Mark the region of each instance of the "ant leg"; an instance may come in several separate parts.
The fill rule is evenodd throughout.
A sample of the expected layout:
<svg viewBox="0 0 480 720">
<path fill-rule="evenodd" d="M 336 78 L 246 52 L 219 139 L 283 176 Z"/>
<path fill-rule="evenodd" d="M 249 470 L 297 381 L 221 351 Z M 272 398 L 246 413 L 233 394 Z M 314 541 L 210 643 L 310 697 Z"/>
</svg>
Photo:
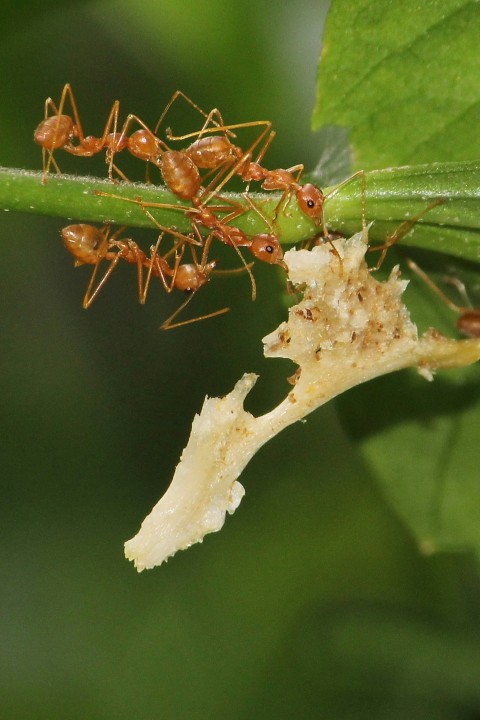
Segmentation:
<svg viewBox="0 0 480 720">
<path fill-rule="evenodd" d="M 470 308 L 461 307 L 454 303 L 418 265 L 414 261 L 407 257 L 406 261 L 408 266 L 452 311 L 460 315 Z M 460 284 L 465 288 L 464 287 L 463 283 Z"/>
<path fill-rule="evenodd" d="M 276 131 L 270 130 L 268 136 L 255 161 L 257 163 L 261 163 L 267 151 L 274 139 L 276 135 Z"/>
<path fill-rule="evenodd" d="M 120 253 L 116 253 L 111 262 L 109 267 L 95 289 L 92 292 L 92 288 L 102 259 L 106 259 L 108 257 L 108 253 L 104 256 L 99 258 L 96 263 L 86 292 L 83 301 L 82 305 L 84 309 L 88 309 L 94 301 L 116 267 L 121 257 Z"/>
<path fill-rule="evenodd" d="M 225 126 L 223 118 L 219 109 L 214 107 L 208 114 L 201 129 L 198 134 L 198 138 L 201 138 L 207 132 L 214 132 Z M 233 132 L 226 130 L 224 132 L 225 137 L 231 136 L 236 138 L 236 136 Z M 170 139 L 172 134 L 169 127 L 166 132 L 167 137 Z M 213 118 L 217 117 L 218 121 Z"/>
<path fill-rule="evenodd" d="M 129 251 L 135 255 L 137 268 L 137 280 L 138 298 L 140 304 L 144 304 L 146 296 L 143 289 L 143 263 L 142 252 L 134 241 L 128 241 Z"/>
<path fill-rule="evenodd" d="M 168 228 L 164 226 L 159 223 L 148 209 L 146 205 L 141 205 L 142 210 L 145 214 L 160 231 L 164 233 L 167 232 L 172 235 L 176 238 L 182 243 L 187 243 L 190 245 L 196 245 L 203 246 L 203 239 L 201 235 L 196 240 L 190 235 L 186 235 L 177 231 L 172 228 Z"/>
<path fill-rule="evenodd" d="M 173 94 L 162 113 L 155 127 L 155 134 L 158 134 L 158 131 L 171 107 L 179 98 L 183 99 L 200 114 L 205 118 L 204 124 L 202 128 L 199 132 L 199 136 L 203 135 L 203 134 L 211 123 L 216 127 L 220 127 L 224 125 L 223 119 L 220 112 L 216 107 L 207 113 L 194 102 L 191 98 L 181 91 L 177 90 Z M 176 137 L 172 135 L 170 128 L 168 128 L 166 134 L 168 139 L 179 140 L 184 138 L 181 137 Z M 235 137 L 234 133 L 228 131 L 224 134 Z M 214 119 L 214 115 L 218 117 L 218 122 Z"/>
<path fill-rule="evenodd" d="M 154 266 L 164 288 L 167 293 L 171 293 L 175 287 L 175 282 L 178 270 L 185 251 L 185 243 L 178 243 L 173 247 L 163 256 L 158 253 L 159 246 L 164 236 L 164 231 L 159 236 L 155 245 L 151 247 L 151 254 L 146 284 L 144 289 L 143 302 L 145 301 Z M 175 261 L 173 269 L 169 268 L 167 258 L 173 251 L 175 254 Z M 167 281 L 166 276 L 171 277 L 170 284 Z"/>
<path fill-rule="evenodd" d="M 218 316 L 230 311 L 230 308 L 226 307 L 216 311 L 187 320 L 175 323 L 172 322 L 185 308 L 193 298 L 196 292 L 193 292 L 168 319 L 164 321 L 160 327 L 161 330 L 169 330 Z"/>
<path fill-rule="evenodd" d="M 172 234 L 179 239 L 190 244 L 199 245 L 204 244 L 194 240 L 191 236 L 183 234 L 168 227 L 161 225 L 148 210 L 148 208 L 173 209 L 191 213 L 196 212 L 194 208 L 186 206 L 164 203 L 146 202 L 138 198 L 129 198 L 102 191 L 94 190 L 93 193 L 99 196 L 108 197 L 126 202 L 129 202 L 138 205 L 147 216 L 160 231 Z"/>
<path fill-rule="evenodd" d="M 362 201 L 362 231 L 365 242 L 368 244 L 368 239 L 366 221 L 366 174 L 364 170 L 359 170 L 338 184 L 333 190 L 326 194 L 324 200 L 326 201 L 337 194 L 340 189 L 351 182 L 356 178 L 361 177 Z M 328 237 L 328 231 L 326 226 L 325 215 L 322 211 L 322 220 L 323 230 L 325 237 Z"/>
<path fill-rule="evenodd" d="M 386 238 L 386 241 L 382 245 L 368 248 L 368 252 L 381 251 L 381 254 L 379 260 L 375 266 L 371 268 L 372 272 L 377 271 L 381 266 L 385 258 L 389 248 L 397 243 L 403 237 L 408 234 L 412 227 L 425 215 L 437 206 L 445 203 L 445 199 L 439 198 L 431 203 L 423 210 L 418 213 L 411 218 L 406 220 L 400 224 L 392 234 Z"/>
<path fill-rule="evenodd" d="M 442 280 L 447 284 L 452 285 L 463 299 L 465 303 L 465 309 L 474 308 L 469 298 L 467 293 L 465 284 L 456 277 L 452 276 L 446 276 Z"/>
<path fill-rule="evenodd" d="M 242 195 L 247 203 L 254 212 L 261 218 L 272 234 L 276 234 L 274 232 L 273 223 L 269 219 L 252 199 L 248 194 L 247 189 Z M 227 220 L 225 217 L 224 221 L 227 222 Z M 228 219 L 231 218 L 227 215 Z M 245 209 L 242 211 L 245 212 Z"/>
<path fill-rule="evenodd" d="M 251 270 L 251 264 L 247 263 L 240 250 L 236 245 L 232 245 L 237 253 L 238 254 L 243 265 L 243 269 L 247 270 L 251 284 L 252 291 L 251 292 L 251 300 L 255 302 L 257 293 L 256 287 L 256 283 L 255 279 Z"/>
<path fill-rule="evenodd" d="M 74 95 L 70 84 L 66 83 L 63 88 L 58 106 L 58 109 L 49 97 L 45 104 L 45 119 L 48 119 L 48 108 L 53 109 L 53 114 L 57 116 L 57 121 L 53 143 L 55 146 L 55 141 L 58 136 L 60 127 L 60 120 L 68 98 L 70 102 L 70 106 L 72 110 L 75 133 L 79 140 L 80 145 L 84 140 L 83 130 Z M 48 153 L 49 157 L 43 173 L 43 182 L 45 182 L 50 170 L 50 165 L 54 164 L 53 155 L 53 148 Z"/>
<path fill-rule="evenodd" d="M 113 162 L 115 151 L 115 147 L 117 143 L 117 135 L 118 119 L 120 104 L 117 99 L 113 104 L 101 137 L 101 144 L 103 148 L 107 143 L 107 139 L 110 133 L 112 133 L 112 144 L 114 147 L 107 146 L 107 150 L 105 160 L 108 166 L 108 178 L 113 181 L 113 170 L 123 179 L 125 180 L 125 176 Z"/>
<path fill-rule="evenodd" d="M 227 173 L 215 187 L 215 181 L 219 178 L 224 171 L 222 168 L 219 175 L 209 185 L 214 187 L 208 193 L 206 197 L 202 197 L 202 201 L 206 204 L 211 201 L 213 197 L 217 196 L 221 190 L 235 174 L 241 175 L 242 167 L 250 163 L 254 151 L 267 135 L 270 136 L 272 132 L 270 121 L 255 121 L 255 122 L 236 124 L 237 125 L 223 126 L 225 130 L 242 128 L 247 127 L 251 127 L 264 126 L 261 132 L 248 149 L 233 165 Z M 189 135 L 192 137 L 199 133 L 193 133 Z M 267 138 L 268 145 L 272 141 Z"/>
<path fill-rule="evenodd" d="M 154 265 L 157 268 L 160 279 L 166 291 L 170 293 L 170 289 L 166 280 L 164 272 L 164 268 L 162 268 L 162 263 L 157 261 L 159 247 L 165 233 L 160 233 L 156 243 L 151 249 L 151 254 L 147 276 L 142 296 L 140 300 L 141 304 L 145 303 L 149 287 Z"/>
<path fill-rule="evenodd" d="M 50 166 L 52 163 L 57 174 L 61 173 L 60 169 L 53 157 L 53 148 L 48 150 L 42 144 L 42 169 L 43 173 L 42 178 L 42 184 L 46 184 L 46 179 L 49 173 Z M 44 106 L 44 121 L 48 120 L 48 118 L 55 115 L 58 117 L 60 114 L 52 98 L 48 97 L 45 101 Z M 58 127 L 59 121 L 57 121 L 57 125 L 53 142 L 54 145 L 58 134 Z M 52 110 L 52 115 L 49 114 L 49 110 Z M 47 152 L 48 154 L 48 162 L 47 159 Z"/>
</svg>

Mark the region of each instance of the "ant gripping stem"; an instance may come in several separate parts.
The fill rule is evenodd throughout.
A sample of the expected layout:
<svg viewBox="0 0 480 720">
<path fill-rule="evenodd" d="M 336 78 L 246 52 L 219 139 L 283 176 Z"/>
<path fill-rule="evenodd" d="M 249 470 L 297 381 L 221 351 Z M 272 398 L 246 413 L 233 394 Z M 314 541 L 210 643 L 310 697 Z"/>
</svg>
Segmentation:
<svg viewBox="0 0 480 720">
<path fill-rule="evenodd" d="M 63 88 L 58 108 L 52 99 L 48 98 L 45 102 L 44 120 L 38 125 L 34 133 L 34 141 L 42 147 L 43 171 L 42 183 L 45 183 L 52 164 L 56 172 L 60 173 L 59 167 L 53 156 L 55 150 L 62 149 L 71 154 L 80 156 L 89 157 L 100 152 L 105 148 L 110 151 L 114 149 L 118 139 L 117 128 L 119 108 L 119 101 L 114 101 L 101 137 L 85 136 L 83 130 L 75 99 L 71 86 L 67 83 Z M 73 116 L 64 114 L 64 110 L 67 100 L 69 100 Z M 110 178 L 113 165 L 111 163 L 109 173 Z M 115 170 L 122 174 L 116 167 Z M 52 111 L 53 115 L 48 114 Z"/>
<path fill-rule="evenodd" d="M 238 175 L 248 184 L 244 195 L 248 195 L 250 182 L 260 182 L 262 189 L 270 191 L 281 191 L 282 195 L 274 212 L 274 222 L 281 211 L 284 211 L 292 195 L 295 195 L 300 210 L 323 228 L 324 235 L 328 236 L 324 213 L 325 201 L 336 194 L 342 187 L 360 175 L 362 176 L 362 213 L 364 232 L 366 236 L 365 209 L 365 171 L 359 171 L 342 182 L 329 193 L 325 195 L 319 187 L 311 183 L 300 185 L 300 179 L 304 171 L 303 163 L 284 169 L 269 170 L 261 164 L 268 148 L 275 137 L 270 121 L 256 121 L 247 123 L 240 123 L 209 128 L 210 132 L 228 131 L 258 126 L 264 127 L 247 151 L 242 153 L 241 149 L 231 144 L 228 138 L 203 138 L 204 129 L 184 135 L 176 136 L 169 132 L 167 136 L 169 140 L 183 140 L 195 137 L 199 138 L 183 152 L 193 158 L 198 167 L 213 168 L 223 166 L 228 172 L 220 170 L 205 191 L 202 200 L 206 204 L 214 198 L 234 175 Z M 213 149 L 216 139 L 218 143 L 217 162 L 214 161 Z M 254 151 L 259 145 L 261 148 L 256 159 L 252 159 Z M 204 159 L 200 152 L 205 153 Z"/>
</svg>

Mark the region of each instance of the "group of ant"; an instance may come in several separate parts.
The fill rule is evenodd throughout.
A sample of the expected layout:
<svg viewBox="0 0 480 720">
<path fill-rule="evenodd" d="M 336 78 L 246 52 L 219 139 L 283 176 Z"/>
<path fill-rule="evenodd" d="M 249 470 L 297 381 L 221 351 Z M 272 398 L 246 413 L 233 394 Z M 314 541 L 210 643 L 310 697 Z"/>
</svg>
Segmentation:
<svg viewBox="0 0 480 720">
<path fill-rule="evenodd" d="M 209 279 L 217 264 L 209 259 L 212 242 L 216 239 L 235 250 L 251 279 L 253 299 L 257 293 L 250 265 L 242 256 L 239 248 L 246 248 L 258 260 L 284 267 L 282 250 L 274 226 L 279 212 L 283 211 L 294 193 L 301 210 L 315 222 L 324 224 L 323 216 L 324 194 L 313 184 L 300 184 L 303 164 L 287 169 L 270 170 L 262 165 L 263 158 L 275 135 L 269 120 L 226 125 L 218 108 L 207 113 L 180 91 L 175 92 L 152 131 L 137 115 L 130 114 L 120 128 L 119 121 L 119 101 L 114 101 L 101 137 L 85 136 L 71 86 L 67 84 L 63 89 L 58 107 L 50 97 L 45 102 L 45 117 L 35 131 L 34 139 L 42 147 L 44 183 L 52 167 L 61 172 L 53 154 L 60 149 L 74 155 L 88 157 L 105 151 L 109 179 L 128 179 L 115 163 L 116 155 L 125 149 L 135 157 L 159 169 L 166 187 L 180 200 L 191 202 L 190 206 L 147 202 L 137 199 L 118 198 L 139 205 L 160 234 L 148 257 L 133 240 L 121 238 L 123 227 L 111 235 L 108 225 L 101 229 L 87 224 L 71 225 L 63 229 L 62 234 L 66 247 L 76 257 L 76 264 L 92 264 L 94 268 L 83 302 L 85 308 L 89 307 L 121 260 L 137 266 L 139 301 L 145 302 L 151 278 L 158 277 L 166 293 L 177 289 L 191 293 L 189 298 L 161 327 L 165 329 L 192 322 L 172 323 L 191 298 Z M 159 136 L 159 131 L 170 108 L 181 97 L 203 117 L 202 127 L 197 131 L 177 137 L 168 129 L 165 140 Z M 149 209 L 158 207 L 181 210 L 191 222 L 192 232 L 185 234 L 159 224 Z M 282 192 L 271 221 L 258 207 L 249 196 L 249 186 L 252 181 L 260 182 L 263 189 Z M 231 222 L 247 211 L 245 205 L 261 217 L 269 231 L 250 236 Z M 243 195 L 246 204 L 240 204 L 220 194 L 222 189 L 235 174 L 247 184 Z M 233 143 L 234 129 L 259 128 L 259 134 L 245 151 Z M 160 253 L 160 245 L 167 234 L 174 240 L 167 252 Z M 110 263 L 99 282 L 95 285 L 99 267 L 103 259 Z M 192 140 L 183 150 L 172 149 L 168 143 Z M 187 250 L 191 257 L 190 263 L 184 261 Z M 98 193 L 115 198 L 114 193 Z M 68 105 L 72 114 L 65 113 Z M 148 276 L 144 282 L 144 269 Z"/>
<path fill-rule="evenodd" d="M 108 223 L 102 229 L 84 223 L 66 226 L 61 232 L 65 245 L 74 256 L 76 265 L 91 264 L 93 270 L 83 301 L 84 309 L 91 305 L 121 260 L 137 267 L 138 296 L 141 304 L 145 302 L 152 277 L 158 278 L 164 290 L 169 293 L 176 289 L 188 293 L 188 297 L 162 325 L 161 329 L 170 329 L 228 312 L 226 308 L 192 319 L 174 322 L 198 290 L 206 284 L 214 272 L 233 273 L 244 270 L 249 274 L 253 300 L 257 293 L 251 267 L 239 250 L 244 247 L 258 260 L 285 268 L 276 224 L 279 213 L 285 213 L 293 196 L 301 211 L 319 228 L 314 241 L 330 241 L 332 252 L 341 260 L 326 227 L 324 208 L 326 199 L 355 177 L 365 175 L 361 172 L 348 178 L 327 195 L 313 183 L 300 184 L 304 168 L 302 163 L 286 169 L 269 170 L 263 164 L 264 157 L 275 136 L 270 120 L 226 124 L 217 107 L 207 113 L 181 91 L 175 91 L 152 131 L 137 115 L 129 114 L 122 126 L 119 122 L 119 100 L 113 104 L 100 137 L 85 136 L 71 85 L 65 84 L 58 105 L 50 98 L 45 101 L 44 119 L 35 130 L 34 139 L 42 148 L 43 182 L 47 181 L 51 168 L 61 173 L 54 154 L 59 149 L 76 156 L 90 157 L 104 151 L 109 180 L 129 180 L 115 162 L 116 155 L 124 150 L 147 164 L 146 177 L 149 182 L 149 166 L 157 167 L 168 190 L 187 205 L 148 202 L 139 198 L 131 199 L 100 191 L 95 193 L 139 205 L 160 235 L 147 256 L 131 238 L 121 238 L 124 227 L 111 234 Z M 202 117 L 201 129 L 182 135 L 175 135 L 169 127 L 165 130 L 165 139 L 160 138 L 160 130 L 172 106 L 181 98 Z M 428 283 L 460 316 L 458 326 L 465 334 L 480 336 L 480 312 L 453 304 L 412 261 L 409 266 Z M 214 239 L 233 248 L 243 264 L 239 269 L 216 271 L 217 262 L 208 259 Z M 191 224 L 191 232 L 183 233 L 160 224 L 151 212 L 155 207 L 183 212 Z M 281 193 L 270 219 L 254 202 L 249 193 L 251 182 L 259 183 L 262 190 Z M 255 212 L 265 224 L 267 231 L 250 236 L 231 222 L 250 210 Z M 245 183 L 242 204 L 222 194 L 223 188 L 235 175 Z M 382 253 L 377 268 L 388 250 L 411 226 L 418 216 L 403 224 L 378 248 Z M 232 142 L 237 132 L 249 128 L 258 129 L 258 134 L 245 150 Z M 101 279 L 97 281 L 98 271 L 103 260 L 109 263 Z M 171 148 L 172 143 L 191 142 L 181 150 Z M 163 252 L 166 235 L 171 239 L 169 248 Z M 186 252 L 191 257 L 185 263 Z"/>
</svg>

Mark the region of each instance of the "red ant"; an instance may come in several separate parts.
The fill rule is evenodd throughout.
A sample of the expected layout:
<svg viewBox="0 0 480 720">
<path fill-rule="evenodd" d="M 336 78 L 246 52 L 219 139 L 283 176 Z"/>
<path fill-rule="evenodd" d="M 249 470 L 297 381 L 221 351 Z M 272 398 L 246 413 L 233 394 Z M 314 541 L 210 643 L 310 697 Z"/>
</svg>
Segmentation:
<svg viewBox="0 0 480 720">
<path fill-rule="evenodd" d="M 347 183 L 360 175 L 365 183 L 365 171 L 359 171 L 343 181 L 326 195 L 320 188 L 312 183 L 300 184 L 300 179 L 304 171 L 304 164 L 298 164 L 287 169 L 268 170 L 260 164 L 276 134 L 271 128 L 271 121 L 260 121 L 250 123 L 241 123 L 230 125 L 218 125 L 208 130 L 215 132 L 224 132 L 259 125 L 266 125 L 247 151 L 242 154 L 241 149 L 231 144 L 227 137 L 218 137 L 215 144 L 215 137 L 201 137 L 205 130 L 205 126 L 199 131 L 178 136 L 174 135 L 167 129 L 167 138 L 174 141 L 185 140 L 193 137 L 200 136 L 198 140 L 187 148 L 183 152 L 193 159 L 197 167 L 202 167 L 216 169 L 223 165 L 236 161 L 230 170 L 220 181 L 218 174 L 204 194 L 203 201 L 206 205 L 236 173 L 246 182 L 260 182 L 262 189 L 270 191 L 283 191 L 274 213 L 274 223 L 281 210 L 284 211 L 294 193 L 300 210 L 318 224 L 322 223 L 324 235 L 328 236 L 324 214 L 324 202 L 334 195 Z M 253 151 L 263 141 L 265 141 L 256 159 L 252 160 Z M 249 183 L 244 195 L 248 197 Z M 215 152 L 218 151 L 218 161 L 216 161 Z"/>
<path fill-rule="evenodd" d="M 106 149 L 106 160 L 109 166 L 108 175 L 112 179 L 114 170 L 123 180 L 129 181 L 121 170 L 113 164 L 114 154 L 126 149 L 137 158 L 147 161 L 157 158 L 163 151 L 161 142 L 136 115 L 129 115 L 121 131 L 117 132 L 119 108 L 119 100 L 114 101 L 101 137 L 89 136 L 85 137 L 73 92 L 69 83 L 63 87 L 58 109 L 51 97 L 45 101 L 45 116 L 34 132 L 34 140 L 42 147 L 43 167 L 43 182 L 45 182 L 52 163 L 57 173 L 61 173 L 59 167 L 53 156 L 54 149 L 62 149 L 71 154 L 86 157 L 90 157 Z M 126 131 L 134 120 L 143 127 L 129 136 Z M 67 99 L 70 101 L 73 117 L 63 112 Z M 48 115 L 51 110 L 54 115 Z"/>
<path fill-rule="evenodd" d="M 111 157 L 109 171 L 109 176 L 112 177 L 112 167 L 122 176 L 122 172 L 113 166 L 113 155 L 119 140 L 119 135 L 116 130 L 118 121 L 119 101 L 114 102 L 111 109 L 101 137 L 85 136 L 71 86 L 68 82 L 63 88 L 58 108 L 52 99 L 48 98 L 45 102 L 45 118 L 37 127 L 34 133 L 34 140 L 42 147 L 43 169 L 43 175 L 42 182 L 45 183 L 52 163 L 57 173 L 61 173 L 59 167 L 53 156 L 55 149 L 62 149 L 73 155 L 88 157 L 97 154 L 106 148 Z M 72 109 L 73 118 L 63 112 L 68 98 Z M 54 115 L 49 115 L 49 111 L 53 111 Z"/>
<path fill-rule="evenodd" d="M 480 337 L 480 309 L 471 307 L 466 291 L 465 286 L 458 278 L 452 277 L 446 277 L 445 281 L 455 286 L 466 301 L 467 305 L 463 307 L 458 305 L 451 300 L 431 279 L 413 260 L 407 258 L 407 263 L 410 269 L 422 279 L 430 288 L 451 310 L 459 315 L 456 324 L 457 329 L 469 337 L 476 338 Z"/>
<path fill-rule="evenodd" d="M 208 115 L 183 93 L 176 91 L 164 110 L 153 133 L 137 115 L 128 116 L 118 136 L 115 149 L 111 151 L 111 155 L 127 147 L 131 154 L 158 167 L 165 183 L 171 192 L 181 199 L 190 200 L 198 195 L 203 181 L 208 177 L 208 172 L 203 178 L 200 174 L 200 170 L 220 171 L 203 192 L 202 197 L 210 192 L 209 199 L 218 195 L 218 189 L 211 190 L 218 181 L 223 171 L 233 164 L 243 163 L 251 154 L 256 146 L 271 128 L 270 121 L 256 121 L 240 125 L 240 127 L 248 127 L 265 126 L 265 128 L 246 153 L 239 147 L 232 144 L 228 138 L 229 131 L 223 124 L 223 120 L 219 110 L 215 108 Z M 173 150 L 157 136 L 158 130 L 171 106 L 181 96 L 200 113 L 204 116 L 205 121 L 201 130 L 188 136 L 201 136 L 185 150 Z M 211 131 L 224 132 L 224 136 L 215 136 L 201 137 L 205 132 Z M 128 136 L 132 123 L 138 123 L 142 128 Z M 241 212 L 238 204 L 225 198 L 225 202 L 235 206 Z M 209 127 L 212 122 L 215 127 Z M 218 117 L 218 122 L 213 118 Z"/>
<path fill-rule="evenodd" d="M 186 243 L 176 243 L 172 249 L 164 255 L 158 254 L 160 243 L 164 236 L 163 231 L 159 236 L 156 245 L 151 247 L 149 258 L 132 239 L 116 239 L 125 228 L 120 228 L 111 236 L 108 224 L 101 230 L 89 224 L 78 224 L 65 227 L 61 233 L 66 247 L 76 258 L 75 265 L 90 264 L 95 265 L 83 302 L 83 308 L 89 308 L 115 269 L 120 260 L 137 265 L 138 293 L 140 304 L 145 303 L 152 275 L 158 277 L 167 293 L 171 293 L 174 289 L 189 293 L 188 297 L 160 327 L 165 330 L 171 329 L 205 319 L 212 318 L 229 311 L 228 307 L 202 316 L 173 324 L 174 319 L 184 310 L 198 290 L 208 282 L 213 272 L 233 274 L 238 270 L 215 271 L 216 261 L 208 262 L 209 243 L 205 242 L 200 263 L 197 258 L 194 247 L 190 245 L 193 263 L 182 263 Z M 111 262 L 96 288 L 92 290 L 99 267 L 103 259 Z M 174 252 L 174 263 L 172 268 L 169 264 L 167 257 Z M 143 282 L 143 268 L 148 268 L 146 283 Z"/>
<path fill-rule="evenodd" d="M 245 268 L 249 274 L 252 286 L 252 300 L 256 298 L 256 288 L 255 281 L 248 265 L 241 254 L 239 248 L 246 247 L 258 259 L 269 264 L 276 264 L 286 269 L 283 259 L 283 252 L 277 236 L 272 233 L 262 233 L 249 237 L 240 229 L 226 223 L 238 214 L 236 210 L 222 220 L 218 219 L 211 206 L 204 206 L 199 199 L 194 197 L 192 200 L 194 205 L 193 209 L 183 208 L 191 221 L 197 241 L 193 241 L 191 237 L 175 232 L 175 236 L 182 240 L 199 245 L 204 245 L 204 252 L 208 250 L 212 239 L 216 238 L 225 244 L 235 249 L 239 255 Z M 139 205 L 145 213 L 160 230 L 165 231 L 165 227 L 159 224 L 148 208 L 171 208 L 179 210 L 178 206 L 161 203 L 145 202 L 139 198 L 133 199 L 95 190 L 95 194 L 114 198 Z M 209 232 L 208 240 L 203 239 L 200 230 L 200 226 L 205 227 Z"/>
<path fill-rule="evenodd" d="M 197 140 L 182 152 L 192 159 L 197 167 L 215 170 L 223 168 L 223 173 L 218 174 L 205 193 L 204 202 L 208 203 L 236 173 L 246 182 L 261 182 L 262 190 L 282 190 L 282 195 L 274 214 L 274 220 L 278 216 L 280 209 L 286 206 L 294 191 L 301 210 L 311 218 L 316 219 L 322 216 L 324 199 L 323 192 L 311 183 L 301 186 L 299 181 L 305 167 L 300 164 L 287 169 L 268 170 L 260 164 L 276 133 L 272 130 L 271 121 L 257 121 L 248 123 L 241 123 L 210 128 L 210 132 L 227 132 L 232 130 L 258 126 L 265 126 L 260 134 L 245 153 L 225 136 L 216 136 L 202 137 L 205 127 L 198 131 L 175 137 L 169 129 L 166 134 L 169 140 L 179 141 L 199 136 Z M 263 140 L 264 143 L 255 161 L 252 160 L 253 151 Z M 232 164 L 230 171 L 224 174 Z"/>
</svg>

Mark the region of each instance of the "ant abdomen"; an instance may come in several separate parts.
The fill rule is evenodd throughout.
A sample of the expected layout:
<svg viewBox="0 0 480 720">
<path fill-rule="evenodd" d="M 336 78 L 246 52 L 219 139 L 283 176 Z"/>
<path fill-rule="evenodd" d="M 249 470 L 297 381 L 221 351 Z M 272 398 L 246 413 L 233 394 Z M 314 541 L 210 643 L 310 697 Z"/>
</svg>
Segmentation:
<svg viewBox="0 0 480 720">
<path fill-rule="evenodd" d="M 77 136 L 76 128 L 71 118 L 67 115 L 57 115 L 46 118 L 38 125 L 34 133 L 34 141 L 42 147 L 48 150 L 52 150 L 56 148 L 62 148 L 72 139 Z"/>
<path fill-rule="evenodd" d="M 465 309 L 459 317 L 456 324 L 458 329 L 467 336 L 473 338 L 480 338 L 480 310 L 472 308 L 473 309 Z"/>
<path fill-rule="evenodd" d="M 77 264 L 94 264 L 98 261 L 102 247 L 107 245 L 105 234 L 94 226 L 87 224 L 75 224 L 64 227 L 61 232 L 62 237 L 66 248 L 73 254 L 76 259 Z"/>
<path fill-rule="evenodd" d="M 160 143 L 156 137 L 150 132 L 144 129 L 140 129 L 131 134 L 127 141 L 128 150 L 132 155 L 143 161 L 156 161 L 161 153 Z"/>
<path fill-rule="evenodd" d="M 203 268 L 197 265 L 189 263 L 179 265 L 176 271 L 175 278 L 175 288 L 184 292 L 195 293 L 208 282 L 211 273 L 215 267 L 216 263 L 214 261 L 206 264 Z"/>
<path fill-rule="evenodd" d="M 236 160 L 242 157 L 242 150 L 231 144 L 227 138 L 223 136 L 209 136 L 200 138 L 190 145 L 185 152 L 193 161 L 197 168 L 204 169 L 215 169 L 228 163 L 232 163 Z"/>
<path fill-rule="evenodd" d="M 178 197 L 185 200 L 192 199 L 197 193 L 201 185 L 201 178 L 197 167 L 191 158 L 181 151 L 166 151 L 162 154 L 160 166 L 163 178 L 167 187 Z"/>
</svg>

